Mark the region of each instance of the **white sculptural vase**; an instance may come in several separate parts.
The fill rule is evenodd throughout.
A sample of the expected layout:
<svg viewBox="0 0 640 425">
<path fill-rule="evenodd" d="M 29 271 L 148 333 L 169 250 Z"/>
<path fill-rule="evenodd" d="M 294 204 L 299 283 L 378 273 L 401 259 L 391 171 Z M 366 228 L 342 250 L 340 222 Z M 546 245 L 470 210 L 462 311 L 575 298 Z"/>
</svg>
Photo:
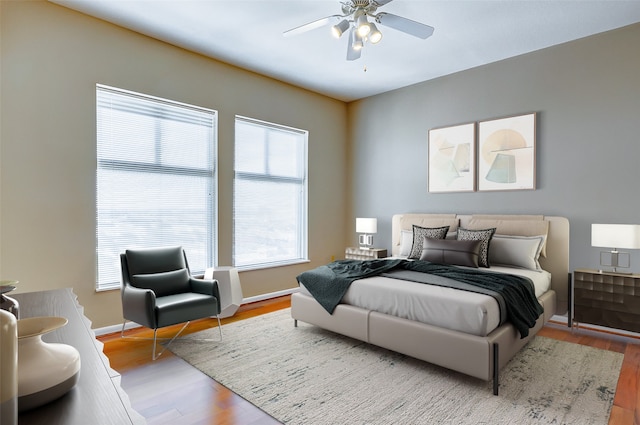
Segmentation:
<svg viewBox="0 0 640 425">
<path fill-rule="evenodd" d="M 80 370 L 80 355 L 77 349 L 67 344 L 53 343 L 47 343 L 42 340 L 42 335 L 59 328 L 67 324 L 67 319 L 62 317 L 35 317 L 18 320 L 18 410 L 23 411 L 31 409 L 50 402 L 67 393 L 78 382 Z"/>
<path fill-rule="evenodd" d="M 17 373 L 18 365 L 17 352 L 17 320 L 15 316 L 4 309 L 0 309 L 0 424 L 5 425 L 18 425 L 17 395 L 18 381 Z"/>
</svg>

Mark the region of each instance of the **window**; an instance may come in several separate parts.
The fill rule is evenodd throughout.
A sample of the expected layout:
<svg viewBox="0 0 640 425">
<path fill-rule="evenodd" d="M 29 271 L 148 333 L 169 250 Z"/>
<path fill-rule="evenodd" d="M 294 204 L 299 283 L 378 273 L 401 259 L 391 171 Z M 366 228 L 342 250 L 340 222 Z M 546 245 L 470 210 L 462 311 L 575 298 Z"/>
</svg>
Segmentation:
<svg viewBox="0 0 640 425">
<path fill-rule="evenodd" d="M 296 263 L 307 260 L 307 146 L 308 132 L 242 117 L 236 117 L 235 138 L 233 229 L 234 235 L 233 264 L 240 269 L 261 268 Z"/>
<path fill-rule="evenodd" d="M 215 263 L 216 183 L 215 165 L 217 112 L 210 110 L 99 85 L 96 90 L 97 106 L 97 171 L 96 175 L 97 193 L 97 290 L 118 289 L 121 280 L 119 255 L 129 248 L 180 245 L 185 249 L 192 273 L 200 273 Z"/>
</svg>

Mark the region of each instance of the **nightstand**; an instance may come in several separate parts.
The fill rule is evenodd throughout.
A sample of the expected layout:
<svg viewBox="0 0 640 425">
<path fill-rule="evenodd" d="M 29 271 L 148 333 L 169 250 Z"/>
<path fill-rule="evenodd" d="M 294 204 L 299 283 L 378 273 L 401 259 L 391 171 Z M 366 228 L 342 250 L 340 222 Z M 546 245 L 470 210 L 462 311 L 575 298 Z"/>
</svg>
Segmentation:
<svg viewBox="0 0 640 425">
<path fill-rule="evenodd" d="M 612 272 L 583 269 L 574 270 L 573 279 L 574 303 L 573 320 L 578 323 L 592 324 L 635 332 L 640 332 L 640 274 L 624 274 Z"/>
<path fill-rule="evenodd" d="M 370 260 L 374 259 L 378 259 L 387 257 L 387 249 L 370 248 L 372 249 L 363 249 L 356 247 L 348 247 L 345 251 L 345 259 Z"/>
</svg>

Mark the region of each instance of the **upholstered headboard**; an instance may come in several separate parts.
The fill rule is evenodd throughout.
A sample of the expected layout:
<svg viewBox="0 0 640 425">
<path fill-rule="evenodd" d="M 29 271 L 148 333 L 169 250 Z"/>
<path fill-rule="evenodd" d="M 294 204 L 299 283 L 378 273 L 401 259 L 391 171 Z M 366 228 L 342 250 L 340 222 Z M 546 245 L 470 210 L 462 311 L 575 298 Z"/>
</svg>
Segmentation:
<svg viewBox="0 0 640 425">
<path fill-rule="evenodd" d="M 414 224 L 423 227 L 439 227 L 449 225 L 451 231 L 456 231 L 458 227 L 470 229 L 479 229 L 493 227 L 497 228 L 496 233 L 521 236 L 533 236 L 541 234 L 546 229 L 547 236 L 543 253 L 540 257 L 540 266 L 552 274 L 551 288 L 555 290 L 557 302 L 556 310 L 557 314 L 563 314 L 567 312 L 569 296 L 569 222 L 565 217 L 534 215 L 485 215 L 429 214 L 408 213 L 410 214 L 395 214 L 392 219 L 392 254 L 397 256 L 400 252 L 402 230 L 411 230 Z"/>
</svg>

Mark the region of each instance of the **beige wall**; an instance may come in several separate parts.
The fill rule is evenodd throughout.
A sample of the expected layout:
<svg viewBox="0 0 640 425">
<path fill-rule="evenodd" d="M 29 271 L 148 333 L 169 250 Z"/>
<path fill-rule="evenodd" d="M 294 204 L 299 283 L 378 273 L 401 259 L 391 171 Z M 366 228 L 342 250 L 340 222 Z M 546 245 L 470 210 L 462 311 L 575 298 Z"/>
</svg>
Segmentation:
<svg viewBox="0 0 640 425">
<path fill-rule="evenodd" d="M 338 257 L 344 252 L 345 216 L 347 200 L 347 140 L 346 105 L 341 102 L 226 65 L 47 2 L 46 1 L 0 1 L 1 28 L 0 227 L 0 279 L 20 279 L 19 292 L 27 292 L 72 286 L 95 328 L 121 322 L 120 291 L 95 292 L 95 84 L 100 83 L 215 109 L 219 112 L 219 265 L 230 265 L 232 249 L 232 177 L 234 116 L 237 114 L 309 130 L 309 252 L 312 263 L 240 273 L 245 297 L 296 287 L 295 276 L 306 269 L 325 263 L 334 255 Z"/>
</svg>

